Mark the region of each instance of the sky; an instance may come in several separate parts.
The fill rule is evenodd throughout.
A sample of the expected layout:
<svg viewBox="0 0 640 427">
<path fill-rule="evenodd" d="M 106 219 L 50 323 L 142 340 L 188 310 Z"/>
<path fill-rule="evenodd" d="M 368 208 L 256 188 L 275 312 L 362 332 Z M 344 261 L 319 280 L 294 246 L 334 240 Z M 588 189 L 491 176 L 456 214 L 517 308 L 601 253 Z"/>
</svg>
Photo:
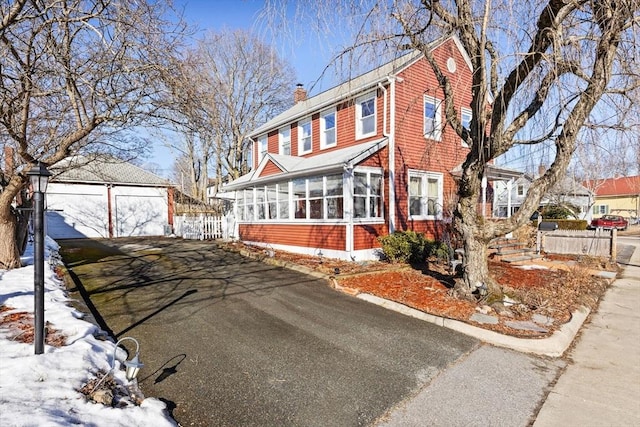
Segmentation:
<svg viewBox="0 0 640 427">
<path fill-rule="evenodd" d="M 31 315 L 34 309 L 34 276 L 32 247 L 29 247 L 22 258 L 24 267 L 8 271 L 0 270 L 0 321 L 0 421 L 1 427 L 26 426 L 61 426 L 76 425 L 101 427 L 132 426 L 176 426 L 176 422 L 167 415 L 165 403 L 156 398 L 146 397 L 138 407 L 126 396 L 119 400 L 121 408 L 109 407 L 89 401 L 78 391 L 101 371 L 108 372 L 111 368 L 115 346 L 114 342 L 95 338 L 99 329 L 94 325 L 82 319 L 82 314 L 71 306 L 63 283 L 56 278 L 49 265 L 49 261 L 45 261 L 45 321 L 66 337 L 66 345 L 59 347 L 45 345 L 43 354 L 35 355 L 34 343 L 23 343 L 15 339 L 16 334 L 25 332 L 2 321 L 25 312 Z M 115 367 L 111 372 L 120 385 L 129 385 L 120 364 L 127 358 L 125 351 L 117 347 Z M 49 260 L 49 253 L 57 251 L 58 245 L 47 236 L 45 260 Z M 144 348 L 140 348 L 140 361 L 144 364 Z"/>
<path fill-rule="evenodd" d="M 194 37 L 198 38 L 208 31 L 214 31 L 244 29 L 253 32 L 276 49 L 280 55 L 288 59 L 293 67 L 296 77 L 296 81 L 292 83 L 292 96 L 296 84 L 301 82 L 311 95 L 316 94 L 333 86 L 336 82 L 331 81 L 331 76 L 327 76 L 318 82 L 324 69 L 331 60 L 330 48 L 323 43 L 320 38 L 308 37 L 298 33 L 295 38 L 282 34 L 269 35 L 265 20 L 261 18 L 261 13 L 264 7 L 264 0 L 174 0 L 174 5 L 178 10 L 183 12 L 185 20 L 189 23 L 196 25 L 199 31 Z M 147 161 L 158 164 L 164 177 L 168 177 L 172 169 L 175 155 L 160 142 L 155 142 L 152 156 Z M 291 1 L 292 8 L 296 1 Z M 293 15 L 293 11 L 288 12 Z"/>
</svg>

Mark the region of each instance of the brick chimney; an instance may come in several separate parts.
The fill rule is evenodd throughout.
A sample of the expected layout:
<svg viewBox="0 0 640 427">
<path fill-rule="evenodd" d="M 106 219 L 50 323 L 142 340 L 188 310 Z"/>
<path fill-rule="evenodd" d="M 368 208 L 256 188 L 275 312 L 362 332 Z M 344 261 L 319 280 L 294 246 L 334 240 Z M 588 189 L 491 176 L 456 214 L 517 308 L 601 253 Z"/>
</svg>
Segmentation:
<svg viewBox="0 0 640 427">
<path fill-rule="evenodd" d="M 294 91 L 294 103 L 296 104 L 307 99 L 307 93 L 305 89 L 304 90 L 303 85 L 302 83 L 298 83 L 295 90 Z"/>
</svg>

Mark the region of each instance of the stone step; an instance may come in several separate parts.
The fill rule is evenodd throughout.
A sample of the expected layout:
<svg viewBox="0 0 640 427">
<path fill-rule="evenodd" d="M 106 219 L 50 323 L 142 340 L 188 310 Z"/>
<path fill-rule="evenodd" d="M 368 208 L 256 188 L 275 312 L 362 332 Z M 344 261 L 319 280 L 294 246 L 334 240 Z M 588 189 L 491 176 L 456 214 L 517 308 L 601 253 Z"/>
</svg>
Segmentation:
<svg viewBox="0 0 640 427">
<path fill-rule="evenodd" d="M 531 255 L 527 255 L 511 256 L 502 258 L 501 261 L 504 262 L 517 265 L 529 262 L 533 260 L 540 259 L 543 257 L 539 254 L 529 254 Z"/>
</svg>

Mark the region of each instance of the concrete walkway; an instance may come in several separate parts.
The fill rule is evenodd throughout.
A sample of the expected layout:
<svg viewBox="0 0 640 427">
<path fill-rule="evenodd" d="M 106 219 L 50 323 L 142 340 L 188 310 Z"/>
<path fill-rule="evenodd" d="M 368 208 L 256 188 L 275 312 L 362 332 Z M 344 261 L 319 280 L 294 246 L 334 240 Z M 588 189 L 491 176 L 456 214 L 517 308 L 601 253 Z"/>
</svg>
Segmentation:
<svg viewBox="0 0 640 427">
<path fill-rule="evenodd" d="M 614 282 L 601 302 L 598 311 L 592 314 L 592 320 L 585 325 L 574 348 L 569 355 L 572 361 L 561 376 L 548 396 L 533 425 L 539 427 L 564 425 L 569 426 L 640 426 L 640 245 L 636 244 L 636 249 L 624 271 L 622 277 Z"/>
</svg>

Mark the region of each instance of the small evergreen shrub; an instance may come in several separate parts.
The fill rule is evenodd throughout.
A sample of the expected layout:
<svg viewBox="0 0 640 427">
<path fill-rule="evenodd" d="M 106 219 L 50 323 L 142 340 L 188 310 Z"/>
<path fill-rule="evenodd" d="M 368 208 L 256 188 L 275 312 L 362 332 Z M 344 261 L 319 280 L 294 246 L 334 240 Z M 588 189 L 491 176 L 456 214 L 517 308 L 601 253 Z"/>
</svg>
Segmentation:
<svg viewBox="0 0 640 427">
<path fill-rule="evenodd" d="M 433 246 L 434 242 L 426 238 L 424 234 L 416 232 L 410 231 L 397 231 L 389 235 L 379 237 L 378 240 L 381 244 L 383 253 L 388 260 L 393 263 L 419 263 L 423 262 Z"/>
</svg>

